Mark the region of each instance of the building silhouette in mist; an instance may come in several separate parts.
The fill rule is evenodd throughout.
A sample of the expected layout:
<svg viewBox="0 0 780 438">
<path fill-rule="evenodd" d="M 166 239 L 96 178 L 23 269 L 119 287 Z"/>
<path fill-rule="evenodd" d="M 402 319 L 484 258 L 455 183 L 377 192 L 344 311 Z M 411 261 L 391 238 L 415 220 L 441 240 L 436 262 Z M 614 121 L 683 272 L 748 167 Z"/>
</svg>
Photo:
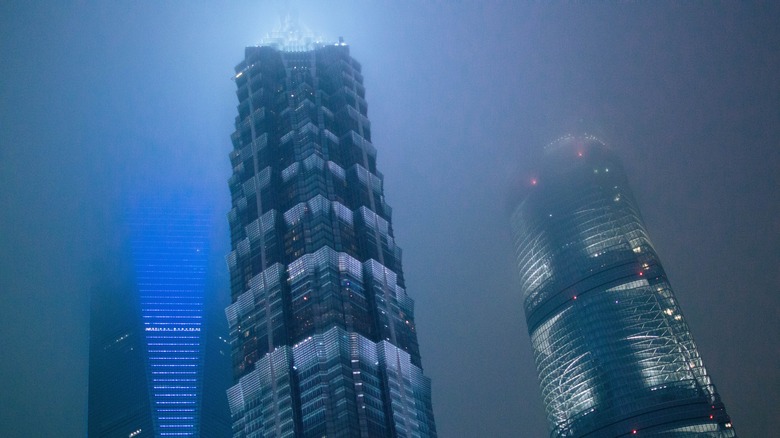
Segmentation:
<svg viewBox="0 0 780 438">
<path fill-rule="evenodd" d="M 122 278 L 122 273 L 116 270 L 107 274 L 110 264 L 101 268 L 102 273 L 91 287 L 90 296 L 90 341 L 88 391 L 88 437 L 126 438 L 134 433 L 141 438 L 153 437 L 153 426 L 145 359 L 145 341 L 138 295 L 132 286 L 132 278 Z"/>
<path fill-rule="evenodd" d="M 383 176 L 377 169 L 360 64 L 351 57 L 346 43 L 323 44 L 305 34 L 283 31 L 272 35 L 260 46 L 246 48 L 244 60 L 236 67 L 238 109 L 230 156 L 234 172 L 229 180 L 232 203 L 229 218 L 232 248 L 227 258 L 231 277 L 232 304 L 225 310 L 229 321 L 235 385 L 228 392 L 234 436 L 319 437 L 434 437 L 436 433 L 432 412 L 430 379 L 423 375 L 413 312 L 413 301 L 406 293 L 401 263 L 401 251 L 394 241 L 390 209 L 383 195 Z"/>
<path fill-rule="evenodd" d="M 220 340 L 220 329 L 225 320 L 209 317 L 209 305 L 215 294 L 207 294 L 207 279 L 210 215 L 192 202 L 179 199 L 156 200 L 144 203 L 130 213 L 128 219 L 129 236 L 102 271 L 100 280 L 93 286 L 91 296 L 88 431 L 90 437 L 117 438 L 226 436 L 230 434 L 230 421 L 225 391 L 230 385 L 227 333 Z"/>
<path fill-rule="evenodd" d="M 665 273 L 648 236 L 619 158 L 600 141 L 590 136 L 567 136 L 547 146 L 539 173 L 530 180 L 524 197 L 513 213 L 512 220 L 525 312 L 541 386 L 541 391 L 553 437 L 618 437 L 641 436 L 686 437 L 735 437 L 730 420 L 703 364 Z"/>
</svg>

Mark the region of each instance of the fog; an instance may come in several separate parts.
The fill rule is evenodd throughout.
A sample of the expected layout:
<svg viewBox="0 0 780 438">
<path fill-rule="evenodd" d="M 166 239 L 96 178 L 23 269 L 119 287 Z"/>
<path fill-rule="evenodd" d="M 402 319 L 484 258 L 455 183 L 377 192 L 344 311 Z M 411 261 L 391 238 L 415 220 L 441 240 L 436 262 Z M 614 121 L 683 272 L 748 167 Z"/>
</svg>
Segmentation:
<svg viewBox="0 0 780 438">
<path fill-rule="evenodd" d="M 576 3 L 355 1 L 334 3 L 294 1 L 301 23 L 332 40 L 342 36 L 363 68 L 373 136 L 398 243 L 403 249 L 407 290 L 416 302 L 416 319 L 425 373 L 432 378 L 434 414 L 441 437 L 544 437 L 548 433 L 522 307 L 509 228 L 510 195 L 526 178 L 545 144 L 567 132 L 592 132 L 614 148 L 623 159 L 648 228 L 708 368 L 741 437 L 762 436 L 780 427 L 776 409 L 780 402 L 780 180 L 780 7 L 773 3 Z M 78 437 L 86 434 L 89 291 L 122 231 L 123 205 L 132 194 L 186 188 L 215 204 L 214 253 L 226 252 L 230 136 L 237 106 L 231 75 L 243 52 L 275 27 L 287 2 L 5 2 L 0 11 L 0 437 Z M 214 263 L 214 277 L 226 276 L 225 262 Z M 229 295 L 226 277 L 222 288 L 211 293 Z"/>
</svg>

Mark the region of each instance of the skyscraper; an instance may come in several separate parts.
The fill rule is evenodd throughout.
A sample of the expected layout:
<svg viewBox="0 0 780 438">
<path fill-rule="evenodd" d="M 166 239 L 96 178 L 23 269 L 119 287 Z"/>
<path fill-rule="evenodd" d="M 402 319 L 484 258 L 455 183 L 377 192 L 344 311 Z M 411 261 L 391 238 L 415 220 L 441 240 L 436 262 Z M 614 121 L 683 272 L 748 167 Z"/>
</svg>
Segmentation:
<svg viewBox="0 0 780 438">
<path fill-rule="evenodd" d="M 132 218 L 133 231 L 132 246 L 136 279 L 143 321 L 150 393 L 156 436 L 199 436 L 200 408 L 203 376 L 202 367 L 204 353 L 203 342 L 203 305 L 208 243 L 208 216 L 201 211 L 184 208 L 173 208 L 171 204 L 155 205 L 146 204 Z"/>
<path fill-rule="evenodd" d="M 89 386 L 89 436 L 97 438 L 117 438 L 225 436 L 230 430 L 226 396 L 224 392 L 229 385 L 229 376 L 222 377 L 219 350 L 226 346 L 219 339 L 219 329 L 208 321 L 206 304 L 211 300 L 206 291 L 209 238 L 211 219 L 206 210 L 185 198 L 143 200 L 128 214 L 126 248 L 118 249 L 102 270 L 103 281 L 93 288 L 92 299 Z"/>
<path fill-rule="evenodd" d="M 512 218 L 525 312 L 549 423 L 553 437 L 595 437 L 652 436 L 675 437 L 735 437 L 730 420 L 703 364 L 659 259 L 651 243 L 619 160 L 601 141 L 589 136 L 567 136 L 548 146 L 539 173 L 530 183 Z"/>
<path fill-rule="evenodd" d="M 229 183 L 233 206 L 229 213 L 232 249 L 227 258 L 231 277 L 232 304 L 225 310 L 229 321 L 235 384 L 228 392 L 234 436 L 365 437 L 436 437 L 431 404 L 431 382 L 422 372 L 411 298 L 406 293 L 401 263 L 401 251 L 394 241 L 390 209 L 383 196 L 383 178 L 377 169 L 360 64 L 351 57 L 346 43 L 321 44 L 314 38 L 284 30 L 270 37 L 265 45 L 246 48 L 244 60 L 236 68 L 238 108 L 230 160 L 234 171 Z"/>
</svg>

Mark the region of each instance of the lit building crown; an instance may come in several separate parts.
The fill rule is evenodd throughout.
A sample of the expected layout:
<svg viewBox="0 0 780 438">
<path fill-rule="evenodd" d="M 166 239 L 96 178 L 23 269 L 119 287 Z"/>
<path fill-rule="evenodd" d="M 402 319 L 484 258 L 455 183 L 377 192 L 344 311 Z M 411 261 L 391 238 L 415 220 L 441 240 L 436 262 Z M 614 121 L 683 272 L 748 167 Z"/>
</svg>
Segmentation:
<svg viewBox="0 0 780 438">
<path fill-rule="evenodd" d="M 326 45 L 324 37 L 316 34 L 305 26 L 300 24 L 296 16 L 288 14 L 281 18 L 278 27 L 265 36 L 258 44 L 258 46 L 266 46 L 274 48 L 281 51 L 292 52 L 303 52 L 312 50 Z"/>
</svg>

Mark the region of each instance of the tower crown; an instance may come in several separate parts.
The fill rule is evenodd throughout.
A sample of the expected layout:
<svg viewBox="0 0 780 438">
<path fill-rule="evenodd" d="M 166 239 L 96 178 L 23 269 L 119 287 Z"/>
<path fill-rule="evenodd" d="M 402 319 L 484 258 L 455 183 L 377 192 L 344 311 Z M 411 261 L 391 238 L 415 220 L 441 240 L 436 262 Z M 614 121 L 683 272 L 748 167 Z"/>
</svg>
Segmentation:
<svg viewBox="0 0 780 438">
<path fill-rule="evenodd" d="M 281 51 L 290 52 L 301 52 L 313 50 L 326 45 L 323 36 L 317 35 L 305 26 L 300 24 L 296 14 L 289 13 L 280 18 L 279 23 L 275 29 L 262 38 L 258 45 L 271 47 Z"/>
</svg>

